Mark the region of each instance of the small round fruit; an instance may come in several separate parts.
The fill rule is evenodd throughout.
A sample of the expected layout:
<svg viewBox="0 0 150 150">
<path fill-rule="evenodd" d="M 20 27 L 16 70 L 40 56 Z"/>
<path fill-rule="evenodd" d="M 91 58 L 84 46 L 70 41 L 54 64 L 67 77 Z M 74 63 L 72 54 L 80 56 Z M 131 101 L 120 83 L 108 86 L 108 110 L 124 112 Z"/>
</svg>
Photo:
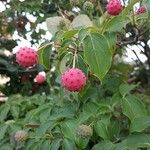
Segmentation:
<svg viewBox="0 0 150 150">
<path fill-rule="evenodd" d="M 82 137 L 86 137 L 84 138 L 91 136 L 92 136 L 93 132 L 92 128 L 89 126 L 82 124 L 82 126 L 81 124 L 77 130 L 77 134 Z"/>
<path fill-rule="evenodd" d="M 146 6 L 142 6 L 138 8 L 137 13 L 138 14 L 146 13 L 147 11 L 147 10 Z"/>
<path fill-rule="evenodd" d="M 73 92 L 79 92 L 82 88 L 83 90 L 83 88 L 86 84 L 86 77 L 84 73 L 78 68 L 72 68 L 68 70 L 62 74 L 61 79 L 61 83 L 66 90 Z"/>
<path fill-rule="evenodd" d="M 84 11 L 89 12 L 91 12 L 93 10 L 94 6 L 92 2 L 88 1 L 86 1 L 83 5 L 83 7 Z"/>
<path fill-rule="evenodd" d="M 18 142 L 22 142 L 26 141 L 27 137 L 28 137 L 28 133 L 27 132 L 23 130 L 20 130 L 16 132 L 14 138 L 15 136 L 15 140 Z"/>
<path fill-rule="evenodd" d="M 18 52 L 16 54 L 16 62 L 22 67 L 26 67 L 24 68 L 30 67 L 37 64 L 38 58 L 37 52 L 33 49 L 32 48 L 24 47 L 22 48 L 20 48 Z"/>
<path fill-rule="evenodd" d="M 44 76 L 46 76 L 45 72 L 39 72 L 34 79 L 34 83 L 35 82 L 38 84 L 42 84 L 46 81 L 46 77 Z"/>
<path fill-rule="evenodd" d="M 122 11 L 123 10 L 123 6 L 122 6 L 120 1 L 118 0 L 110 0 L 106 6 L 106 9 L 108 13 L 109 14 L 113 16 L 119 15 Z"/>
</svg>

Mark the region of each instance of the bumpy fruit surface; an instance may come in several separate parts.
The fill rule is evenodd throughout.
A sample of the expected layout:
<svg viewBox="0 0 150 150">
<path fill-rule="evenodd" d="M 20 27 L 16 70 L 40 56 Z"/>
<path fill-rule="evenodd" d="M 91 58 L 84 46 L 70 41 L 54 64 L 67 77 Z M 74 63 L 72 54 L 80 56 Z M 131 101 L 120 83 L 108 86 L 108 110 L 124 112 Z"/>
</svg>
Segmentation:
<svg viewBox="0 0 150 150">
<path fill-rule="evenodd" d="M 28 135 L 28 133 L 26 131 L 22 130 L 18 131 L 17 131 L 15 135 L 15 140 L 18 142 L 23 142 L 27 139 Z"/>
<path fill-rule="evenodd" d="M 137 10 L 137 14 L 140 14 L 148 12 L 147 11 L 147 10 L 146 6 L 142 6 Z"/>
<path fill-rule="evenodd" d="M 78 129 L 77 130 L 77 134 L 82 137 L 87 137 L 92 136 L 93 132 L 92 128 L 90 126 L 84 125 L 80 125 Z"/>
<path fill-rule="evenodd" d="M 61 78 L 61 82 L 64 88 L 69 91 L 74 92 L 78 92 L 85 86 L 86 82 L 86 77 L 84 73 L 82 72 L 83 71 L 77 68 L 72 68 L 68 70 L 62 74 Z"/>
<path fill-rule="evenodd" d="M 119 15 L 123 9 L 123 6 L 122 6 L 120 1 L 118 0 L 110 0 L 106 7 L 106 9 L 108 13 L 109 14 L 113 16 Z"/>
<path fill-rule="evenodd" d="M 34 83 L 35 82 L 39 84 L 43 84 L 45 82 L 46 78 L 45 75 L 46 77 L 45 72 L 39 72 L 34 79 Z"/>
<path fill-rule="evenodd" d="M 88 1 L 86 1 L 83 5 L 83 7 L 84 11 L 89 12 L 93 10 L 94 6 L 92 2 Z"/>
<path fill-rule="evenodd" d="M 70 4 L 74 6 L 81 4 L 80 3 L 80 1 L 78 0 L 70 0 Z"/>
<path fill-rule="evenodd" d="M 24 47 L 22 48 L 20 48 L 18 52 L 16 54 L 16 61 L 20 66 L 25 67 L 29 67 L 34 65 L 37 64 L 38 58 L 37 52 L 33 49 L 32 48 Z"/>
</svg>

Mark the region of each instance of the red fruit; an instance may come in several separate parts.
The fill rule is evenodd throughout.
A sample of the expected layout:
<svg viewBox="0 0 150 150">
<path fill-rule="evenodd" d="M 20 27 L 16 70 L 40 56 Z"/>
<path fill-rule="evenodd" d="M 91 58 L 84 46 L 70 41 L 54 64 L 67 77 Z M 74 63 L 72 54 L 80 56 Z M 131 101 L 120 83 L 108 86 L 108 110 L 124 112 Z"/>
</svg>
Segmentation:
<svg viewBox="0 0 150 150">
<path fill-rule="evenodd" d="M 16 54 L 16 61 L 20 66 L 25 67 L 29 67 L 34 65 L 37 64 L 38 58 L 37 52 L 33 49 L 32 48 L 24 47 L 22 48 L 20 48 L 18 52 Z"/>
<path fill-rule="evenodd" d="M 86 82 L 86 77 L 84 73 L 82 72 L 83 71 L 77 68 L 72 68 L 68 70 L 62 74 L 61 79 L 61 83 L 66 90 L 73 92 L 76 92 L 74 91 L 78 92 L 85 86 Z"/>
<path fill-rule="evenodd" d="M 119 15 L 123 9 L 123 6 L 122 6 L 120 1 L 118 0 L 110 0 L 106 7 L 106 9 L 108 13 L 109 14 L 113 16 Z"/>
<path fill-rule="evenodd" d="M 45 74 L 45 72 L 39 72 L 37 76 L 35 77 L 34 82 L 38 83 L 39 84 L 43 84 L 44 83 L 46 79 Z"/>
<path fill-rule="evenodd" d="M 147 10 L 146 6 L 142 6 L 137 10 L 137 14 L 146 13 L 147 11 Z"/>
</svg>

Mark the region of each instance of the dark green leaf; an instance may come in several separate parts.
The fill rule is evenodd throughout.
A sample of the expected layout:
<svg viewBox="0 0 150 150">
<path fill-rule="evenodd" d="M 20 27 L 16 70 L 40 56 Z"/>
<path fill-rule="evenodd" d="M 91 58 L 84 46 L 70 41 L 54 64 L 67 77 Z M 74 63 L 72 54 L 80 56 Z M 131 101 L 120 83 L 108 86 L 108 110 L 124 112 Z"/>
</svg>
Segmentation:
<svg viewBox="0 0 150 150">
<path fill-rule="evenodd" d="M 0 127 L 0 141 L 3 139 L 8 128 L 8 125 L 6 124 L 1 124 Z"/>
<path fill-rule="evenodd" d="M 119 88 L 119 90 L 122 96 L 125 97 L 128 93 L 129 95 L 130 91 L 134 89 L 137 85 L 131 85 L 125 84 L 121 84 Z"/>
<path fill-rule="evenodd" d="M 58 150 L 59 149 L 61 145 L 62 139 L 54 139 L 51 144 L 51 146 L 50 150 Z"/>
<path fill-rule="evenodd" d="M 103 141 L 95 145 L 94 146 L 92 149 L 93 150 L 113 150 L 115 146 L 114 144 L 109 141 Z"/>
<path fill-rule="evenodd" d="M 131 121 L 130 130 L 132 132 L 140 132 L 147 128 L 148 127 L 150 127 L 150 116 L 141 116 L 137 118 L 135 118 L 135 119 Z"/>
<path fill-rule="evenodd" d="M 39 63 L 43 65 L 46 69 L 49 69 L 50 65 L 50 56 L 52 48 L 52 46 L 49 42 L 49 45 L 41 46 L 41 49 L 40 47 L 38 51 L 39 59 Z"/>
<path fill-rule="evenodd" d="M 72 141 L 68 139 L 64 139 L 63 144 L 62 143 L 63 150 L 77 150 L 75 146 L 75 143 Z"/>
<path fill-rule="evenodd" d="M 122 99 L 122 104 L 121 102 L 123 112 L 125 116 L 126 115 L 131 121 L 135 118 L 141 116 L 145 116 L 146 114 L 145 108 L 143 103 L 136 97 L 131 95 L 128 96 Z"/>
<path fill-rule="evenodd" d="M 97 33 L 91 33 L 84 39 L 83 44 L 84 42 L 84 59 L 89 66 L 92 73 L 96 76 L 101 80 L 102 80 L 110 68 L 111 64 L 112 57 L 111 52 L 110 45 L 108 44 L 107 37 L 104 36 Z"/>
</svg>

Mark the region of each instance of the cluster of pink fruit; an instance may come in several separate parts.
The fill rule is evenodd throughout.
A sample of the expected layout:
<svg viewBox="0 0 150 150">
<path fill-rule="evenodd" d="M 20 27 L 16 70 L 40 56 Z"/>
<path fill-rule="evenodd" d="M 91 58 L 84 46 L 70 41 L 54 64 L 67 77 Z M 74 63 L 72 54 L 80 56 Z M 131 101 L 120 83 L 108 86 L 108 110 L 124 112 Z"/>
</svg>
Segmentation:
<svg viewBox="0 0 150 150">
<path fill-rule="evenodd" d="M 86 85 L 86 81 L 87 79 L 83 71 L 78 68 L 71 68 L 62 74 L 61 79 L 61 83 L 64 88 L 69 91 L 74 92 L 78 92 Z M 36 65 L 38 62 L 38 56 L 37 52 L 33 49 L 32 48 L 24 47 L 25 48 L 20 48 L 18 52 L 16 54 L 16 62 L 22 67 L 27 68 Z M 120 0 L 110 0 L 107 5 L 106 8 L 107 12 L 111 15 L 114 16 L 118 15 L 122 12 L 123 8 L 123 7 L 121 4 Z M 44 72 L 39 72 L 36 76 L 34 80 L 37 84 L 43 84 L 46 80 L 46 76 Z M 145 13 L 147 10 L 145 6 L 141 6 L 137 11 L 137 14 L 141 13 Z"/>
<path fill-rule="evenodd" d="M 24 48 L 20 48 L 18 52 L 16 54 L 16 61 L 21 67 L 26 68 L 36 65 L 38 61 L 38 55 L 36 51 L 34 49 L 26 47 L 22 47 Z M 34 80 L 34 82 L 39 83 L 37 84 L 41 84 L 45 82 L 46 78 L 44 73 L 43 72 L 39 72 L 36 76 Z"/>
<path fill-rule="evenodd" d="M 123 7 L 120 1 L 121 0 L 110 0 L 107 5 L 106 8 L 106 9 L 108 13 L 109 14 L 113 16 L 119 15 L 122 11 L 123 9 Z M 141 8 L 140 6 L 136 12 L 138 14 L 144 13 L 147 12 L 147 8 L 145 6 L 141 6 Z"/>
<path fill-rule="evenodd" d="M 76 68 L 71 68 L 62 74 L 61 79 L 61 83 L 65 89 L 72 92 L 79 91 L 85 86 L 86 82 L 86 77 L 85 75 L 80 69 Z M 38 56 L 37 52 L 33 49 L 32 48 L 24 47 L 25 48 L 20 48 L 18 52 L 16 54 L 16 61 L 21 67 L 26 68 L 36 65 L 38 62 Z M 43 84 L 45 82 L 46 78 L 45 72 L 39 72 L 34 79 L 34 83 L 35 82 L 38 84 Z"/>
</svg>

